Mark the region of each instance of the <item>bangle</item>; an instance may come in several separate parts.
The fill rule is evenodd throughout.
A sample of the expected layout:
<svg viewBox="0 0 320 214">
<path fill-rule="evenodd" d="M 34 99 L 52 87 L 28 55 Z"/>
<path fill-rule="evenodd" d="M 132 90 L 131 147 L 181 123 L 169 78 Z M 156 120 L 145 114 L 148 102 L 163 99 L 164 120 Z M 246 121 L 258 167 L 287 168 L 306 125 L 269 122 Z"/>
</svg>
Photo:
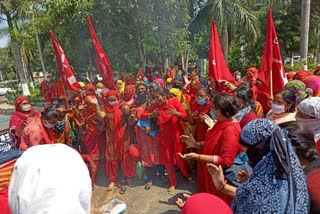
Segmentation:
<svg viewBox="0 0 320 214">
<path fill-rule="evenodd" d="M 218 191 L 222 191 L 225 187 L 227 183 L 225 180 L 224 183 L 221 187 L 217 188 Z"/>
</svg>

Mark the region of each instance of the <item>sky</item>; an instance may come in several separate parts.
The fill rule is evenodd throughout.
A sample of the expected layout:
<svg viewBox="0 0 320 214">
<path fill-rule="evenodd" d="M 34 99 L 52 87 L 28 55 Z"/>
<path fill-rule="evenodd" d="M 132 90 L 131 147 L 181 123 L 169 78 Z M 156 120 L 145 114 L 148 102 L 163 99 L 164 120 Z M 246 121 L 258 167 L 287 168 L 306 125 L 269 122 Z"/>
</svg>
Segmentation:
<svg viewBox="0 0 320 214">
<path fill-rule="evenodd" d="M 7 35 L 3 35 L 5 36 L 0 36 L 0 48 L 7 47 L 9 39 L 9 36 Z M 0 29 L 7 26 L 6 24 L 2 23 L 0 25 Z"/>
</svg>

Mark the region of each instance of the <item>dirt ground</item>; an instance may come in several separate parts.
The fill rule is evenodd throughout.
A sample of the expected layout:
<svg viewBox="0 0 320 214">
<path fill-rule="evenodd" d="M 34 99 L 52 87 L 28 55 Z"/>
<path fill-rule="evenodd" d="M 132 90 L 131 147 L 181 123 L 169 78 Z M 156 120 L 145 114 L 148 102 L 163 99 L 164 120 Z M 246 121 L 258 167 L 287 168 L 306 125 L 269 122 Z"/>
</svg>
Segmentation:
<svg viewBox="0 0 320 214">
<path fill-rule="evenodd" d="M 102 214 L 102 207 L 113 199 L 115 198 L 121 200 L 127 204 L 127 209 L 124 214 L 159 214 L 173 214 L 180 213 L 180 209 L 176 206 L 175 202 L 178 197 L 182 198 L 182 193 L 193 193 L 197 191 L 196 182 L 190 182 L 182 177 L 180 173 L 177 173 L 178 185 L 175 191 L 174 195 L 168 195 L 167 190 L 169 184 L 163 184 L 159 176 L 155 176 L 152 187 L 149 191 L 144 189 L 144 185 L 142 181 L 136 178 L 134 187 L 128 187 L 126 193 L 122 195 L 118 193 L 120 188 L 116 187 L 110 192 L 106 191 L 106 187 L 108 184 L 108 180 L 105 172 L 103 168 L 99 167 L 99 169 L 96 180 L 96 184 L 93 191 L 92 200 L 92 214 Z"/>
</svg>

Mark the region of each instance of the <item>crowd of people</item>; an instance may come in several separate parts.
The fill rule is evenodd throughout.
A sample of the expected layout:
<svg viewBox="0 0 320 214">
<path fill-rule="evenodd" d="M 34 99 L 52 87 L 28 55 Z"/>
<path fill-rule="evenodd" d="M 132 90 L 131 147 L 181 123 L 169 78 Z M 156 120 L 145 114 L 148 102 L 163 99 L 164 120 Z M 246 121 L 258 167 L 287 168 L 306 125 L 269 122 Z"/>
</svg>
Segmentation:
<svg viewBox="0 0 320 214">
<path fill-rule="evenodd" d="M 12 116 L 9 127 L 15 137 L 17 149 L 25 153 L 18 159 L 21 153 L 11 157 L 11 169 L 14 163 L 20 167 L 14 167 L 13 174 L 9 190 L 10 208 L 13 213 L 21 213 L 21 209 L 31 209 L 23 198 L 32 198 L 30 187 L 20 191 L 29 193 L 25 195 L 19 194 L 19 188 L 28 182 L 34 185 L 37 180 L 29 181 L 24 170 L 32 172 L 40 167 L 23 162 L 24 156 L 47 158 L 50 147 L 43 147 L 44 155 L 33 155 L 28 151 L 43 144 L 65 144 L 76 151 L 85 162 L 90 175 L 92 188 L 94 185 L 99 163 L 108 177 L 109 183 L 106 190 L 111 192 L 119 183 L 119 192 L 124 195 L 128 186 L 134 185 L 137 163 L 141 162 L 144 169 L 144 190 L 151 190 L 156 173 L 163 181 L 168 183 L 167 194 L 174 194 L 178 185 L 177 170 L 190 182 L 197 182 L 199 194 L 185 195 L 185 199 L 180 198 L 175 202 L 182 209 L 182 213 L 210 213 L 212 209 L 226 213 L 320 213 L 320 158 L 320 65 L 313 73 L 303 70 L 287 73 L 288 81 L 283 90 L 277 91 L 271 96 L 264 89 L 269 86 L 258 78 L 258 69 L 250 67 L 243 78 L 240 72 L 234 72 L 234 81 L 216 80 L 210 77 L 206 79 L 200 76 L 195 66 L 188 72 L 181 69 L 176 65 L 164 73 L 159 69 L 150 68 L 145 72 L 140 68 L 135 76 L 126 77 L 125 72 L 121 72 L 118 78 L 114 80 L 117 88 L 110 88 L 101 81 L 90 83 L 78 82 L 82 89 L 69 100 L 60 81 L 44 81 L 41 87 L 47 106 L 40 112 L 33 108 L 28 98 L 23 96 L 18 97 L 14 103 L 16 111 Z M 238 170 L 232 179 L 227 174 L 239 161 L 251 170 Z M 85 195 L 92 194 L 85 181 L 77 186 L 85 185 Z M 6 184 L 0 186 L 8 194 L 8 179 Z M 61 147 L 52 147 L 53 153 L 58 151 Z M 83 213 L 73 211 L 68 204 L 69 213 Z M 88 211 L 89 202 L 83 210 Z M 60 152 L 61 159 L 67 158 Z M 24 167 L 34 167 L 30 169 L 21 169 Z M 60 183 L 60 188 L 67 187 Z"/>
</svg>

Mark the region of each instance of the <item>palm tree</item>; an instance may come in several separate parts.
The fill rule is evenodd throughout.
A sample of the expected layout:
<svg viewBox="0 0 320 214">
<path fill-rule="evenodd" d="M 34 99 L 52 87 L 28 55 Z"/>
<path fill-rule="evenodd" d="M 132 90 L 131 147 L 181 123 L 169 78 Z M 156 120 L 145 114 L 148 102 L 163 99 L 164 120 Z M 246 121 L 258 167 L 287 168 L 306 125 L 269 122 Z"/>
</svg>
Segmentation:
<svg viewBox="0 0 320 214">
<path fill-rule="evenodd" d="M 310 16 L 310 12 L 311 0 L 301 0 L 301 31 L 300 50 L 301 60 L 304 64 L 304 69 L 307 70 L 307 65 L 308 49 L 309 31 Z"/>
<path fill-rule="evenodd" d="M 1 20 L 2 22 L 6 22 L 8 26 L 8 30 L 10 37 L 10 42 L 15 62 L 18 75 L 22 85 L 23 93 L 25 95 L 30 95 L 30 94 L 27 83 L 27 78 L 23 68 L 23 64 L 22 59 L 20 46 L 18 37 L 19 23 L 20 19 L 25 12 L 29 9 L 28 6 L 30 2 L 31 1 L 17 0 L 19 1 L 7 0 L 2 0 L 4 1 L 0 1 L 0 8 Z"/>
<path fill-rule="evenodd" d="M 208 0 L 196 17 L 194 21 L 204 21 L 196 19 L 208 19 L 208 17 L 212 18 L 218 26 L 222 29 L 221 38 L 221 42 L 223 49 L 226 60 L 228 55 L 229 35 L 228 29 L 236 30 L 240 30 L 249 41 L 256 42 L 261 33 L 259 20 L 254 14 L 249 11 L 242 1 L 238 0 Z M 206 21 L 202 23 L 207 23 Z"/>
</svg>

